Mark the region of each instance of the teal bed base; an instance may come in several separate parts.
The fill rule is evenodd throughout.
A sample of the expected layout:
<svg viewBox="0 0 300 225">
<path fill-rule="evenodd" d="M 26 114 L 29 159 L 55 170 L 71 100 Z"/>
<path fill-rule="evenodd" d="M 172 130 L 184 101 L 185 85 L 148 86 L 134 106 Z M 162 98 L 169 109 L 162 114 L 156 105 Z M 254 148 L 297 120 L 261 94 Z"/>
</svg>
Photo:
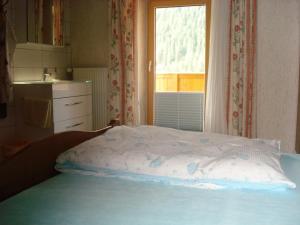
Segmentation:
<svg viewBox="0 0 300 225">
<path fill-rule="evenodd" d="M 277 191 L 216 190 L 208 190 L 166 185 L 158 183 L 129 181 L 120 179 L 70 174 L 61 174 L 22 192 L 0 203 L 0 225 L 7 225 L 137 225 L 236 225 L 300 225 L 300 155 L 287 154 L 282 156 L 281 162 L 287 176 L 297 184 L 297 188 L 293 190 Z"/>
</svg>

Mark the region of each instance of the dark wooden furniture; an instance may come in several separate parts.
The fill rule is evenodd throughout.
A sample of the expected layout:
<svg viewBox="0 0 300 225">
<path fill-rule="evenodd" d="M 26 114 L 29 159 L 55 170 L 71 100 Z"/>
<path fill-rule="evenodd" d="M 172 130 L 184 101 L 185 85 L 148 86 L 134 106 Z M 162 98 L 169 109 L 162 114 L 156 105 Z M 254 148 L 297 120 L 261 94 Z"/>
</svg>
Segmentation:
<svg viewBox="0 0 300 225">
<path fill-rule="evenodd" d="M 107 127 L 97 131 L 91 132 L 71 131 L 58 134 L 51 136 L 31 144 L 11 158 L 1 163 L 0 168 L 0 201 L 1 201 L 25 189 L 30 187 L 58 174 L 58 173 L 54 168 L 56 159 L 59 154 L 85 141 L 104 133 L 115 125 L 118 125 L 118 122 L 113 122 Z"/>
</svg>

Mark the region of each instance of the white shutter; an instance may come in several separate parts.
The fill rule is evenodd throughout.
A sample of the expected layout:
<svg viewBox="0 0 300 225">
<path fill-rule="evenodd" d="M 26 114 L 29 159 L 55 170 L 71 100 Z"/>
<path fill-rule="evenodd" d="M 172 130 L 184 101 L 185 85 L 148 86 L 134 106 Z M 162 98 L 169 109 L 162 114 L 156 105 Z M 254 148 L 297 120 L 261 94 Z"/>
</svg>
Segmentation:
<svg viewBox="0 0 300 225">
<path fill-rule="evenodd" d="M 155 96 L 154 123 L 156 126 L 169 127 L 174 128 L 178 128 L 178 97 L 176 93 L 156 93 Z"/>
<path fill-rule="evenodd" d="M 174 92 L 156 92 L 155 95 L 154 124 L 158 126 L 169 127 L 179 129 L 186 130 L 203 131 L 203 107 L 204 93 Z"/>
</svg>

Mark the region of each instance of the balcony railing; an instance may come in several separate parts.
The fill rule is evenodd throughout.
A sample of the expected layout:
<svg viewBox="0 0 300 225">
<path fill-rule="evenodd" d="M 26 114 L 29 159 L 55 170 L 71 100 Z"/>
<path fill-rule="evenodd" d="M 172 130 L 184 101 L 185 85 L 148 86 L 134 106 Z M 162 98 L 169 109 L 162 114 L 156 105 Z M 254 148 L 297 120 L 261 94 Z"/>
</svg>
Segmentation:
<svg viewBox="0 0 300 225">
<path fill-rule="evenodd" d="M 178 129 L 199 131 L 203 131 L 203 104 L 204 98 L 205 78 L 205 74 L 158 74 L 156 78 L 155 109 L 154 110 L 154 124 L 158 126 L 169 127 Z"/>
<path fill-rule="evenodd" d="M 170 74 L 157 74 L 156 77 L 156 92 L 200 92 L 204 93 L 205 87 L 205 74 L 201 74 L 191 73 L 190 74 L 184 73 L 172 73 L 174 74 L 168 73 Z"/>
</svg>

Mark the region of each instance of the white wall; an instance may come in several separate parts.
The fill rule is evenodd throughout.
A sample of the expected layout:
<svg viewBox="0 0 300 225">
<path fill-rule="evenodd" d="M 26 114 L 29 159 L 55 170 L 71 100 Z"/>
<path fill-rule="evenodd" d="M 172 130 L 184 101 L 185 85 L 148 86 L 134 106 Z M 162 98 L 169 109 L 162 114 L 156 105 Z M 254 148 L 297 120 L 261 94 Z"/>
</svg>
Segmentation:
<svg viewBox="0 0 300 225">
<path fill-rule="evenodd" d="M 299 28 L 300 16 L 300 0 L 257 0 L 258 7 L 257 36 L 257 118 L 257 127 L 258 137 L 265 138 L 269 138 L 282 140 L 282 149 L 285 151 L 294 152 L 295 148 L 296 127 L 298 95 L 299 63 L 300 27 Z"/>
<path fill-rule="evenodd" d="M 36 80 L 42 80 L 43 68 L 48 68 L 54 77 L 59 78 L 65 78 L 66 68 L 71 66 L 71 52 L 69 47 L 56 47 L 44 45 L 36 44 L 18 44 L 15 51 L 13 65 L 13 81 Z M 58 71 L 55 74 L 55 68 Z"/>
<path fill-rule="evenodd" d="M 106 67 L 108 62 L 108 45 L 109 47 L 108 38 L 108 0 L 72 0 L 72 3 L 70 4 L 71 12 L 71 35 L 72 59 L 72 63 L 74 67 Z"/>
</svg>

